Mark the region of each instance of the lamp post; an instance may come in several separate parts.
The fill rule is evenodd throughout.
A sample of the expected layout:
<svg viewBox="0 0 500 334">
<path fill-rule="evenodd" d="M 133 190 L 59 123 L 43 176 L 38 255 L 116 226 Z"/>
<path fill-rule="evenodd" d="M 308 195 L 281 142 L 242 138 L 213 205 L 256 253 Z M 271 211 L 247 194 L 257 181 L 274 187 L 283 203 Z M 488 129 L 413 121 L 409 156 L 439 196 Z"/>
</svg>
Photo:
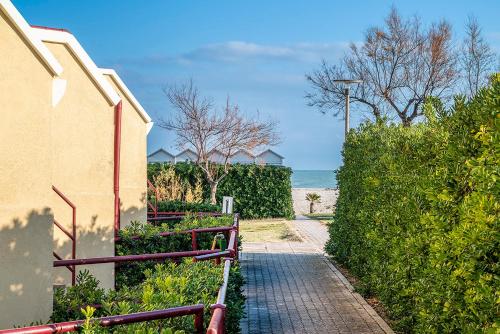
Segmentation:
<svg viewBox="0 0 500 334">
<path fill-rule="evenodd" d="M 338 83 L 342 83 L 345 85 L 344 92 L 344 93 L 346 100 L 345 123 L 345 137 L 346 137 L 349 130 L 350 125 L 349 124 L 349 118 L 350 98 L 349 94 L 350 84 L 356 84 L 364 82 L 362 80 L 342 79 L 337 79 L 332 81 Z"/>
</svg>

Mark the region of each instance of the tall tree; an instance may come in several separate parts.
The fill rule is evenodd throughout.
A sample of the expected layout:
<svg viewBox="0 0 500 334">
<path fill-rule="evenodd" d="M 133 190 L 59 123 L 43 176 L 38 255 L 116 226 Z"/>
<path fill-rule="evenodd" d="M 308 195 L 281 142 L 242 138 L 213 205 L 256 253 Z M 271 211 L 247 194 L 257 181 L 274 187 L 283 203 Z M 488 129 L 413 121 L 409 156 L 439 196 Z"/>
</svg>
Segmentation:
<svg viewBox="0 0 500 334">
<path fill-rule="evenodd" d="M 339 65 L 329 65 L 324 61 L 321 68 L 306 76 L 313 89 L 306 96 L 309 105 L 319 107 L 323 112 L 327 109 L 341 107 L 345 98 L 342 85 L 332 81 L 339 78 L 362 79 L 364 83 L 351 90 L 351 100 L 353 104 L 361 104 L 370 111 L 375 118 L 380 118 L 382 114 L 397 116 L 405 126 L 409 126 L 423 111 L 423 104 L 428 97 L 445 97 L 451 90 L 451 86 L 457 80 L 456 55 L 452 47 L 451 25 L 444 21 L 433 25 L 425 31 L 417 17 L 404 20 L 393 7 L 383 27 L 373 27 L 367 30 L 362 46 L 351 43 L 349 50 Z"/>
<path fill-rule="evenodd" d="M 228 174 L 230 166 L 230 157 L 239 149 L 252 150 L 260 146 L 273 146 L 279 142 L 279 137 L 276 131 L 277 123 L 273 121 L 263 121 L 247 118 L 236 104 L 232 104 L 228 98 L 224 107 L 220 109 L 216 108 L 210 98 L 201 96 L 198 89 L 191 82 L 178 86 L 171 86 L 164 91 L 175 112 L 174 116 L 169 119 L 161 119 L 159 123 L 160 127 L 176 133 L 176 145 L 179 149 L 188 147 L 194 150 L 198 157 L 196 162 L 203 171 L 211 189 L 210 199 L 212 204 L 216 204 L 216 193 L 219 182 Z M 216 152 L 221 155 L 221 159 L 217 161 L 212 158 Z"/>
<path fill-rule="evenodd" d="M 494 71 L 495 55 L 489 45 L 482 36 L 480 27 L 476 19 L 477 18 L 470 16 L 466 24 L 466 33 L 460 53 L 460 61 L 463 73 L 465 90 L 465 94 L 470 97 L 474 96 L 480 88 L 487 84 L 489 76 Z"/>
</svg>

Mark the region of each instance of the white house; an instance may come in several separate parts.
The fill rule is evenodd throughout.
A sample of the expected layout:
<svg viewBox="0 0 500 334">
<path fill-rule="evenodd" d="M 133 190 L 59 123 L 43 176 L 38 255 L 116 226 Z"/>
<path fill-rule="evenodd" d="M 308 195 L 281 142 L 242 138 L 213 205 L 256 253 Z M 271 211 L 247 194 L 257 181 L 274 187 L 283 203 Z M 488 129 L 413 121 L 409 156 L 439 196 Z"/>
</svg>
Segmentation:
<svg viewBox="0 0 500 334">
<path fill-rule="evenodd" d="M 214 150 L 209 153 L 209 161 L 220 164 L 223 164 L 225 161 L 225 157 L 223 153 L 221 151 L 217 150 Z"/>
<path fill-rule="evenodd" d="M 255 161 L 256 164 L 275 165 L 282 165 L 284 157 L 278 154 L 270 149 L 264 151 L 256 156 Z"/>
<path fill-rule="evenodd" d="M 167 163 L 165 162 L 174 163 L 175 161 L 175 156 L 162 148 L 161 148 L 147 156 L 148 162 L 149 163 L 153 163 L 158 162 Z"/>
<path fill-rule="evenodd" d="M 229 160 L 230 163 L 234 164 L 238 163 L 243 164 L 280 165 L 282 165 L 284 157 L 269 149 L 261 153 L 256 156 L 247 150 L 241 149 L 232 154 Z M 161 148 L 154 152 L 148 155 L 148 163 L 153 163 L 157 162 L 166 163 L 191 162 L 196 162 L 199 156 L 193 150 L 187 149 L 175 155 Z M 225 159 L 223 153 L 218 150 L 213 150 L 209 156 L 210 161 L 217 163 L 224 163 Z"/>
<path fill-rule="evenodd" d="M 230 158 L 230 162 L 234 164 L 238 163 L 243 164 L 251 164 L 255 163 L 255 156 L 251 153 L 245 150 L 237 150 Z"/>
<path fill-rule="evenodd" d="M 197 154 L 193 151 L 190 149 L 185 149 L 185 150 L 179 153 L 175 156 L 175 163 L 180 162 L 196 162 L 198 158 Z"/>
</svg>

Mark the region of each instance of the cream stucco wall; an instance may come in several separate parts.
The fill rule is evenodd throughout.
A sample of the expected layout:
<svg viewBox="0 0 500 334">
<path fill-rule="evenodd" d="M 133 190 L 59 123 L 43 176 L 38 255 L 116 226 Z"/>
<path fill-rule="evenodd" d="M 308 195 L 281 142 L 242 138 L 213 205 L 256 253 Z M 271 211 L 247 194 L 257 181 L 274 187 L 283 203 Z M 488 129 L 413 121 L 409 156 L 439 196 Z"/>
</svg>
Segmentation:
<svg viewBox="0 0 500 334">
<path fill-rule="evenodd" d="M 143 119 L 127 97 L 110 75 L 105 75 L 106 78 L 121 97 L 122 102 L 121 138 L 120 161 L 120 220 L 122 228 L 126 226 L 132 221 L 146 221 L 147 215 L 146 199 L 147 161 L 147 124 Z"/>
<path fill-rule="evenodd" d="M 33 322 L 38 320 L 47 321 L 52 309 L 52 262 L 53 214 L 51 210 L 51 170 L 52 166 L 50 136 L 52 126 L 51 111 L 52 75 L 4 15 L 0 11 L 0 111 L 2 118 L 0 125 L 0 329 Z"/>
<path fill-rule="evenodd" d="M 66 92 L 59 103 L 48 116 L 52 122 L 52 136 L 50 145 L 52 153 L 52 183 L 78 207 L 76 220 L 77 230 L 76 258 L 81 258 L 110 256 L 114 255 L 113 223 L 114 219 L 113 171 L 114 133 L 114 108 L 107 100 L 86 70 L 65 44 L 46 42 L 45 44 L 64 68 L 61 79 L 67 80 Z M 88 269 L 101 283 L 102 287 L 111 289 L 114 285 L 114 264 L 99 264 L 90 266 L 78 266 L 78 270 Z M 52 192 L 51 197 L 55 219 L 62 225 L 71 231 L 71 208 L 56 194 Z M 65 259 L 71 256 L 71 241 L 58 228 L 54 228 L 54 251 Z M 54 268 L 54 282 L 70 284 L 70 273 L 65 267 Z"/>
</svg>

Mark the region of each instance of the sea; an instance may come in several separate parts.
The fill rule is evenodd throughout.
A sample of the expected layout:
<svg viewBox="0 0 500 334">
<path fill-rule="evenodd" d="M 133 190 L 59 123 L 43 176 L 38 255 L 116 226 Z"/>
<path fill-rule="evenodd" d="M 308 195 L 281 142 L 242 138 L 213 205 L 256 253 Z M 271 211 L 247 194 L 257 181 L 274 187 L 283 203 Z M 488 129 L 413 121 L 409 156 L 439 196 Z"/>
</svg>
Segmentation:
<svg viewBox="0 0 500 334">
<path fill-rule="evenodd" d="M 335 174 L 333 170 L 293 170 L 292 179 L 291 177 L 292 184 L 292 188 L 336 188 L 336 181 Z"/>
</svg>

